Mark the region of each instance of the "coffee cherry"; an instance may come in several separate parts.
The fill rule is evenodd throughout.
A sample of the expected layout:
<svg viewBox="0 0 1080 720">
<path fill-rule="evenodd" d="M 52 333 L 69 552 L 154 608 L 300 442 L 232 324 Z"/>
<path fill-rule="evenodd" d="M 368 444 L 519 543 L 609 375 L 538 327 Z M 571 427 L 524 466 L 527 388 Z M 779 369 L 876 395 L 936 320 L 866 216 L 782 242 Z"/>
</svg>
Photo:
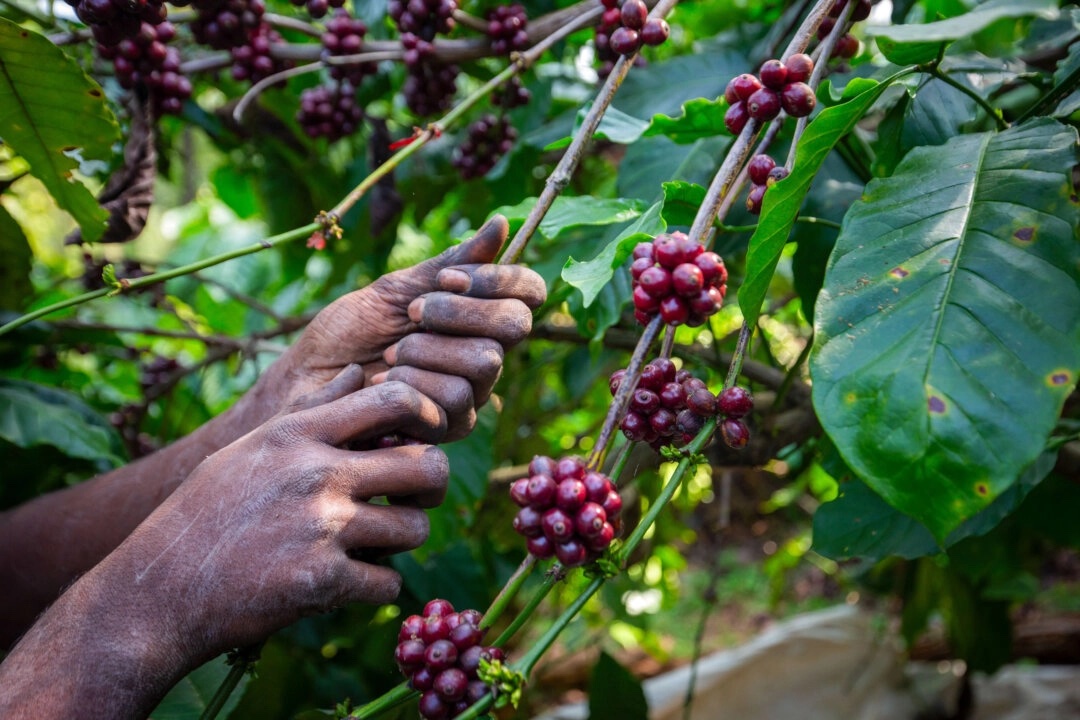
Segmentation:
<svg viewBox="0 0 1080 720">
<path fill-rule="evenodd" d="M 580 479 L 584 478 L 586 471 L 586 467 L 584 463 L 580 458 L 574 457 L 564 457 L 557 462 L 554 475 L 555 479 L 560 481 L 568 479 Z"/>
<path fill-rule="evenodd" d="M 767 186 L 771 186 L 777 182 L 786 178 L 789 176 L 790 172 L 785 166 L 778 166 L 770 171 L 766 184 Z"/>
<path fill-rule="evenodd" d="M 433 689 L 443 702 L 455 702 L 465 696 L 466 691 L 469 680 L 463 671 L 455 667 L 451 667 L 438 674 L 434 679 Z"/>
<path fill-rule="evenodd" d="M 542 517 L 541 513 L 532 507 L 523 507 L 516 514 L 512 524 L 515 531 L 528 538 L 535 537 L 542 535 L 541 521 Z"/>
<path fill-rule="evenodd" d="M 602 529 L 593 537 L 586 539 L 585 543 L 590 551 L 599 553 L 607 549 L 615 536 L 614 526 L 610 523 L 604 523 Z"/>
<path fill-rule="evenodd" d="M 749 117 L 761 121 L 766 121 L 771 120 L 777 116 L 781 109 L 780 94 L 773 90 L 767 88 L 763 88 L 752 95 L 746 102 L 746 110 Z"/>
<path fill-rule="evenodd" d="M 648 259 L 651 263 L 654 259 L 654 244 L 651 242 L 641 242 L 635 246 L 632 252 L 632 256 L 635 260 L 640 259 Z"/>
<path fill-rule="evenodd" d="M 670 273 L 665 269 L 661 267 L 652 266 L 642 272 L 638 279 L 639 285 L 652 297 L 661 297 L 669 293 L 671 288 L 672 280 Z"/>
<path fill-rule="evenodd" d="M 478 644 L 459 653 L 458 666 L 466 675 L 471 680 L 476 679 L 480 660 L 484 655 L 486 649 Z"/>
<path fill-rule="evenodd" d="M 622 3 L 621 10 L 621 20 L 623 25 L 628 28 L 639 31 L 644 27 L 648 14 L 648 9 L 643 0 L 626 0 Z"/>
<path fill-rule="evenodd" d="M 657 368 L 661 371 L 664 383 L 673 381 L 676 373 L 676 367 L 673 361 L 667 358 L 656 358 L 647 365 Z M 720 258 L 714 253 L 703 253 L 693 260 L 701 268 L 703 272 L 706 272 L 705 268 L 698 262 L 699 258 L 710 255 L 718 259 Z"/>
<path fill-rule="evenodd" d="M 542 535 L 528 538 L 526 542 L 526 548 L 529 553 L 540 559 L 546 559 L 554 556 L 554 545 L 546 536 Z"/>
<path fill-rule="evenodd" d="M 806 82 L 810 77 L 813 71 L 814 65 L 812 58 L 804 53 L 801 53 L 790 56 L 785 63 L 787 71 L 787 83 Z"/>
<path fill-rule="evenodd" d="M 659 398 L 663 406 L 670 409 L 681 409 L 685 404 L 687 395 L 681 383 L 672 382 L 666 384 L 659 394 Z"/>
<path fill-rule="evenodd" d="M 762 88 L 761 82 L 753 75 L 748 73 L 744 73 L 732 79 L 725 88 L 725 97 L 729 105 L 734 105 L 741 101 L 747 101 L 751 95 Z"/>
<path fill-rule="evenodd" d="M 609 521 L 617 517 L 620 513 L 623 505 L 621 497 L 615 488 L 611 488 L 601 504 L 606 514 Z"/>
<path fill-rule="evenodd" d="M 659 308 L 660 316 L 666 324 L 677 326 L 685 323 L 689 317 L 689 308 L 685 300 L 678 296 L 672 295 L 664 298 L 660 303 Z"/>
<path fill-rule="evenodd" d="M 747 168 L 748 175 L 752 183 L 759 185 L 763 185 L 767 182 L 768 174 L 776 165 L 772 157 L 766 154 L 757 154 L 749 162 Z"/>
<path fill-rule="evenodd" d="M 534 456 L 528 467 L 529 476 L 542 475 L 546 475 L 550 477 L 554 477 L 556 467 L 556 463 L 552 458 L 545 456 Z"/>
<path fill-rule="evenodd" d="M 584 482 L 571 478 L 559 482 L 555 499 L 556 506 L 565 512 L 570 513 L 576 511 L 585 502 L 587 494 Z"/>
<path fill-rule="evenodd" d="M 426 667 L 421 667 L 413 673 L 409 680 L 409 684 L 411 688 L 420 692 L 424 692 L 432 689 L 436 674 Z"/>
<path fill-rule="evenodd" d="M 845 59 L 849 59 L 854 57 L 858 54 L 860 46 L 859 40 L 849 33 L 846 33 L 839 38 L 832 52 L 832 56 Z"/>
<path fill-rule="evenodd" d="M 596 472 L 589 472 L 585 477 L 583 481 L 586 487 L 588 501 L 599 504 L 603 502 L 611 488 L 611 481 L 603 474 Z"/>
<path fill-rule="evenodd" d="M 541 525 L 544 535 L 554 543 L 560 543 L 570 540 L 574 534 L 574 526 L 570 517 L 564 512 L 558 508 L 552 508 L 544 512 L 542 518 Z"/>
<path fill-rule="evenodd" d="M 639 388 L 633 392 L 630 404 L 631 410 L 645 416 L 650 415 L 660 407 L 660 400 L 658 395 L 649 389 Z"/>
<path fill-rule="evenodd" d="M 526 492 L 528 484 L 528 478 L 520 478 L 512 483 L 510 487 L 510 495 L 514 503 L 521 507 L 528 505 L 528 498 Z"/>
<path fill-rule="evenodd" d="M 643 367 L 638 387 L 656 392 L 661 389 L 665 382 L 665 374 L 664 370 L 653 362 L 650 362 Z"/>
<path fill-rule="evenodd" d="M 802 81 L 788 84 L 782 91 L 780 97 L 783 110 L 791 117 L 800 117 L 809 116 L 816 104 L 816 98 L 812 89 Z"/>
<path fill-rule="evenodd" d="M 546 475 L 535 475 L 529 478 L 528 484 L 526 490 L 526 497 L 530 507 L 541 510 L 550 506 L 554 499 L 557 488 L 557 484 L 553 477 Z"/>
<path fill-rule="evenodd" d="M 705 283 L 704 274 L 697 265 L 689 263 L 684 263 L 679 265 L 673 270 L 671 274 L 673 289 L 680 295 L 687 297 L 697 295 L 702 289 Z"/>
<path fill-rule="evenodd" d="M 581 506 L 575 517 L 575 528 L 579 536 L 586 538 L 592 538 L 598 535 L 602 530 L 604 525 L 607 521 L 607 516 L 603 506 L 594 502 L 587 502 Z"/>
<path fill-rule="evenodd" d="M 484 615 L 480 611 L 473 609 L 466 609 L 459 613 L 462 623 L 466 623 L 478 627 Z"/>
<path fill-rule="evenodd" d="M 587 550 L 584 544 L 576 540 L 571 540 L 557 544 L 555 550 L 555 554 L 560 563 L 567 567 L 575 567 L 584 564 L 587 558 Z"/>
<path fill-rule="evenodd" d="M 626 369 L 621 369 L 613 373 L 609 380 L 609 389 L 612 396 L 616 394 L 623 378 L 626 376 Z"/>
<path fill-rule="evenodd" d="M 774 90 L 780 90 L 785 86 L 788 81 L 787 76 L 787 69 L 784 63 L 777 59 L 771 59 L 763 63 L 759 70 L 759 76 L 763 85 Z"/>
<path fill-rule="evenodd" d="M 640 38 L 645 45 L 656 46 L 663 44 L 668 38 L 670 34 L 670 29 L 668 24 L 663 18 L 648 18 L 640 32 Z"/>
<path fill-rule="evenodd" d="M 636 280 L 645 270 L 654 266 L 654 260 L 651 258 L 638 258 L 633 261 L 630 269 L 632 278 Z"/>
<path fill-rule="evenodd" d="M 437 693 L 433 690 L 429 690 L 421 695 L 418 707 L 420 715 L 428 720 L 441 720 L 450 717 L 450 711 L 439 697 Z"/>
<path fill-rule="evenodd" d="M 728 131 L 734 135 L 739 135 L 742 131 L 750 118 L 745 102 L 740 101 L 731 105 L 726 112 L 724 118 L 724 124 Z"/>
<path fill-rule="evenodd" d="M 424 661 L 427 666 L 434 671 L 441 671 L 450 668 L 456 663 L 458 655 L 458 651 L 454 644 L 448 639 L 439 639 L 427 645 L 424 656 Z"/>
<path fill-rule="evenodd" d="M 421 639 L 427 644 L 431 644 L 437 640 L 448 639 L 450 632 L 450 626 L 442 616 L 434 615 L 426 618 L 421 634 Z"/>
<path fill-rule="evenodd" d="M 767 188 L 767 185 L 753 185 L 746 199 L 746 208 L 748 212 L 758 216 L 761 212 L 764 194 Z"/>
<path fill-rule="evenodd" d="M 473 624 L 463 622 L 452 629 L 448 638 L 455 646 L 459 651 L 463 651 L 477 644 L 481 641 L 483 633 Z"/>
<path fill-rule="evenodd" d="M 659 300 L 648 293 L 641 285 L 637 285 L 632 292 L 632 298 L 635 309 L 639 310 L 644 313 L 655 313 L 659 308 Z"/>
<path fill-rule="evenodd" d="M 723 421 L 720 426 L 721 434 L 725 443 L 730 447 L 734 449 L 740 449 L 744 447 L 748 444 L 750 437 L 749 429 L 740 419 L 728 418 Z"/>
<path fill-rule="evenodd" d="M 417 639 L 413 639 L 400 643 L 395 650 L 395 659 L 402 671 L 409 674 L 423 666 L 425 659 L 426 646 L 423 641 Z"/>
<path fill-rule="evenodd" d="M 641 39 L 639 33 L 635 30 L 625 27 L 619 27 L 610 36 L 609 44 L 612 51 L 624 56 L 629 56 L 634 54 L 641 46 Z"/>
<path fill-rule="evenodd" d="M 700 416 L 709 417 L 716 413 L 716 396 L 706 388 L 695 390 L 687 396 L 687 408 L 691 411 Z"/>
<path fill-rule="evenodd" d="M 739 386 L 730 386 L 722 391 L 717 399 L 717 413 L 733 418 L 742 418 L 753 410 L 753 398 L 749 391 Z"/>
<path fill-rule="evenodd" d="M 424 618 L 419 615 L 410 615 L 403 621 L 401 629 L 398 636 L 399 643 L 404 642 L 406 640 L 420 638 L 424 623 Z"/>
</svg>

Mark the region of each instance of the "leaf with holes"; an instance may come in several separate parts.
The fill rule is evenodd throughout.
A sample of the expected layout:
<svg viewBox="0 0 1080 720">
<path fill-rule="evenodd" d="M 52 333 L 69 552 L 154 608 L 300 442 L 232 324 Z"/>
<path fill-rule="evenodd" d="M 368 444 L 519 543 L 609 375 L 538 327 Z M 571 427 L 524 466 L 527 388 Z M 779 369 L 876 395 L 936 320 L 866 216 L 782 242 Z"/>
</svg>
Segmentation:
<svg viewBox="0 0 1080 720">
<path fill-rule="evenodd" d="M 850 467 L 891 505 L 923 522 L 939 541 L 1017 482 L 1018 475 L 1041 451 L 1080 370 L 1080 253 L 1074 237 L 1080 213 L 1070 185 L 1070 170 L 1077 161 L 1077 132 L 1050 119 L 1040 119 L 1003 132 L 960 136 L 939 147 L 913 149 L 890 178 L 874 180 L 846 216 L 817 304 L 815 345 L 811 357 L 814 404 L 821 422 Z"/>
<path fill-rule="evenodd" d="M 118 125 L 106 103 L 102 89 L 85 75 L 81 69 L 47 38 L 0 18 L 0 137 L 29 163 L 31 173 L 42 182 L 59 205 L 76 219 L 86 240 L 93 241 L 102 235 L 108 215 L 85 186 L 74 178 L 72 172 L 82 160 L 109 158 L 112 153 L 111 145 L 119 139 Z"/>
</svg>

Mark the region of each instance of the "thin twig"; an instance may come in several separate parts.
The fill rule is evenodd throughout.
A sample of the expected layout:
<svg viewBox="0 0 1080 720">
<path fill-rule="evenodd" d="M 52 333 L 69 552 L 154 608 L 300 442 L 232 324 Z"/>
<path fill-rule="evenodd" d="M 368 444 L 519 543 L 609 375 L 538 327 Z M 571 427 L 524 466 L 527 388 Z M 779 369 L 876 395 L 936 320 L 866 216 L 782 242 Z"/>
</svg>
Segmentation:
<svg viewBox="0 0 1080 720">
<path fill-rule="evenodd" d="M 233 118 L 239 124 L 243 123 L 244 115 L 248 107 L 258 95 L 267 89 L 290 78 L 320 70 L 324 66 L 321 61 L 311 63 L 291 68 L 269 75 L 256 83 L 246 91 L 233 109 Z"/>
<path fill-rule="evenodd" d="M 263 20 L 272 27 L 291 30 L 302 33 L 315 38 L 321 38 L 323 33 L 321 29 L 314 25 L 298 18 L 291 17 L 273 13 L 264 13 Z"/>
<path fill-rule="evenodd" d="M 459 25 L 470 28 L 486 35 L 488 28 L 488 22 L 483 19 L 466 12 L 460 9 L 453 10 L 453 18 Z"/>
</svg>

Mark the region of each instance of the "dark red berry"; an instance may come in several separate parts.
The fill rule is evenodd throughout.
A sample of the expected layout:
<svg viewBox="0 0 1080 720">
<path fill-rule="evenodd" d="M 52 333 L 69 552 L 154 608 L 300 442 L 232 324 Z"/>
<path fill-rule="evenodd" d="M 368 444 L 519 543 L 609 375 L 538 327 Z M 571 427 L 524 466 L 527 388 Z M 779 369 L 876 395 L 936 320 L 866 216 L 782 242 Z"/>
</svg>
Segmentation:
<svg viewBox="0 0 1080 720">
<path fill-rule="evenodd" d="M 706 388 L 701 388 L 695 390 L 687 396 L 687 408 L 698 415 L 705 417 L 710 417 L 716 413 L 716 396 Z"/>
<path fill-rule="evenodd" d="M 653 363 L 648 363 L 643 367 L 638 387 L 653 391 L 659 390 L 663 385 L 665 381 L 664 370 L 660 367 Z"/>
<path fill-rule="evenodd" d="M 528 470 L 530 475 L 547 475 L 553 477 L 555 472 L 555 462 L 552 458 L 545 456 L 534 456 L 533 460 L 530 462 Z"/>
<path fill-rule="evenodd" d="M 751 393 L 743 387 L 737 386 L 730 386 L 721 392 L 717 400 L 717 410 L 719 414 L 733 418 L 740 418 L 745 416 L 753 410 L 753 399 Z"/>
<path fill-rule="evenodd" d="M 464 671 L 455 667 L 444 670 L 435 677 L 433 689 L 444 702 L 455 702 L 465 696 L 466 691 L 469 680 Z"/>
<path fill-rule="evenodd" d="M 661 370 L 663 377 L 665 383 L 673 381 L 676 371 L 676 366 L 670 359 L 661 357 L 653 360 L 648 364 Z M 701 267 L 701 263 L 698 263 L 698 257 L 693 261 Z M 715 255 L 715 253 L 703 253 L 699 258 L 706 254 Z M 706 270 L 702 267 L 703 272 Z"/>
<path fill-rule="evenodd" d="M 479 667 L 479 662 L 484 652 L 484 647 L 475 645 L 459 653 L 458 666 L 470 679 L 475 679 L 477 675 L 477 671 Z"/>
<path fill-rule="evenodd" d="M 787 78 L 787 69 L 784 63 L 777 59 L 771 59 L 764 62 L 759 70 L 759 76 L 762 84 L 766 87 L 776 90 L 782 89 L 788 81 Z"/>
<path fill-rule="evenodd" d="M 577 567 L 584 564 L 587 559 L 587 550 L 584 544 L 576 540 L 572 540 L 556 545 L 555 554 L 560 563 L 567 567 Z"/>
<path fill-rule="evenodd" d="M 610 523 L 605 523 L 601 530 L 594 536 L 586 539 L 586 545 L 590 551 L 597 552 L 603 552 L 609 546 L 615 535 L 614 526 Z"/>
<path fill-rule="evenodd" d="M 698 294 L 705 285 L 704 274 L 696 264 L 684 263 L 677 266 L 671 273 L 673 289 L 680 295 L 685 296 L 693 296 Z"/>
<path fill-rule="evenodd" d="M 755 92 L 761 89 L 762 85 L 756 76 L 748 73 L 744 73 L 732 79 L 729 83 L 725 91 L 725 96 L 730 106 L 733 105 L 738 101 L 746 101 Z"/>
<path fill-rule="evenodd" d="M 398 637 L 399 643 L 408 639 L 420 638 L 424 623 L 424 618 L 419 615 L 409 615 L 403 622 Z"/>
<path fill-rule="evenodd" d="M 694 264 L 698 266 L 702 271 L 704 275 L 706 283 L 712 285 L 717 285 L 725 283 L 727 279 L 727 272 L 723 261 L 719 255 L 713 252 L 705 252 L 694 259 Z"/>
<path fill-rule="evenodd" d="M 655 238 L 654 243 L 654 253 L 656 261 L 665 268 L 669 270 L 673 269 L 683 261 L 683 252 L 679 242 L 673 235 L 660 235 Z"/>
<path fill-rule="evenodd" d="M 413 673 L 409 681 L 409 685 L 415 690 L 422 692 L 432 689 L 436 675 L 429 669 L 425 667 L 421 667 Z"/>
<path fill-rule="evenodd" d="M 587 502 L 581 506 L 575 517 L 575 528 L 578 534 L 583 537 L 588 538 L 594 537 L 602 530 L 603 526 L 607 521 L 607 515 L 602 505 L 592 502 Z"/>
<path fill-rule="evenodd" d="M 740 101 L 731 105 L 726 112 L 724 118 L 725 128 L 734 135 L 740 134 L 750 118 L 745 102 Z"/>
<path fill-rule="evenodd" d="M 775 91 L 767 88 L 763 88 L 752 95 L 750 99 L 746 101 L 746 110 L 749 117 L 761 121 L 766 121 L 771 120 L 777 116 L 781 110 L 781 106 L 779 94 Z"/>
<path fill-rule="evenodd" d="M 580 458 L 574 457 L 564 457 L 559 460 L 556 466 L 556 470 L 554 475 L 555 479 L 561 481 L 567 479 L 580 479 L 584 478 L 586 471 L 586 467 Z"/>
<path fill-rule="evenodd" d="M 645 24 L 648 14 L 648 9 L 643 0 L 626 0 L 622 3 L 621 10 L 621 20 L 623 25 L 631 29 L 640 31 Z"/>
<path fill-rule="evenodd" d="M 418 639 L 411 639 L 403 642 L 398 645 L 395 650 L 395 660 L 404 673 L 409 674 L 424 665 L 426 646 L 424 642 Z"/>
<path fill-rule="evenodd" d="M 676 421 L 676 425 L 678 430 L 685 435 L 689 435 L 691 438 L 697 435 L 704 426 L 706 419 L 690 410 L 686 409 L 678 413 Z"/>
<path fill-rule="evenodd" d="M 474 704 L 489 694 L 490 690 L 488 686 L 483 682 L 478 680 L 474 680 L 468 683 L 465 697 L 465 701 L 470 705 Z"/>
<path fill-rule="evenodd" d="M 666 437 L 672 434 L 675 429 L 675 413 L 666 408 L 660 408 L 649 417 L 649 421 L 651 426 L 658 436 L 662 437 Z"/>
<path fill-rule="evenodd" d="M 778 166 L 770 171 L 766 185 L 771 186 L 775 183 L 788 177 L 790 173 L 788 169 L 784 166 Z"/>
<path fill-rule="evenodd" d="M 557 489 L 555 501 L 557 507 L 568 513 L 576 511 L 586 501 L 586 489 L 584 483 L 580 480 L 569 478 L 560 482 Z"/>
<path fill-rule="evenodd" d="M 622 508 L 622 501 L 621 497 L 616 489 L 611 488 L 601 504 L 609 520 L 618 516 Z"/>
<path fill-rule="evenodd" d="M 789 83 L 802 82 L 806 82 L 810 77 L 813 71 L 814 65 L 812 58 L 804 53 L 798 53 L 788 58 L 785 63 L 787 70 L 787 80 Z"/>
<path fill-rule="evenodd" d="M 788 84 L 781 92 L 781 104 L 785 112 L 792 117 L 804 117 L 809 115 L 816 105 L 816 98 L 812 89 L 802 81 Z"/>
<path fill-rule="evenodd" d="M 671 382 L 665 385 L 659 394 L 660 402 L 667 408 L 674 410 L 682 409 L 685 405 L 686 399 L 686 393 L 681 383 Z"/>
<path fill-rule="evenodd" d="M 512 483 L 510 487 L 510 495 L 513 502 L 519 506 L 523 507 L 528 504 L 528 500 L 526 492 L 529 480 L 528 478 L 520 478 Z"/>
<path fill-rule="evenodd" d="M 652 313 L 659 309 L 659 300 L 647 292 L 641 285 L 636 285 L 633 290 L 632 297 L 635 308 L 645 313 Z"/>
<path fill-rule="evenodd" d="M 526 496 L 529 506 L 538 510 L 542 510 L 551 506 L 554 501 L 557 485 L 556 481 L 551 477 L 547 475 L 535 475 L 528 479 L 528 484 L 526 490 Z"/>
<path fill-rule="evenodd" d="M 483 633 L 474 625 L 470 623 L 462 622 L 451 630 L 449 639 L 459 651 L 463 651 L 477 644 L 481 641 Z"/>
<path fill-rule="evenodd" d="M 660 407 L 660 400 L 658 395 L 654 392 L 650 390 L 640 388 L 635 390 L 632 396 L 630 406 L 631 410 L 643 415 L 650 415 Z"/>
<path fill-rule="evenodd" d="M 824 40 L 831 32 L 835 26 L 836 20 L 831 17 L 827 17 L 822 20 L 817 31 L 817 35 L 819 39 Z"/>
<path fill-rule="evenodd" d="M 454 644 L 448 639 L 439 639 L 429 644 L 425 650 L 424 661 L 431 670 L 438 672 L 453 667 L 457 660 L 458 656 L 458 651 Z"/>
<path fill-rule="evenodd" d="M 626 369 L 620 369 L 612 374 L 609 380 L 609 389 L 613 397 L 616 394 L 622 380 L 626 374 Z"/>
<path fill-rule="evenodd" d="M 691 313 L 701 316 L 706 318 L 716 313 L 722 307 L 723 297 L 723 291 L 715 287 L 711 286 L 702 290 L 697 296 L 689 299 Z"/>
<path fill-rule="evenodd" d="M 449 601 L 442 599 L 434 599 L 425 604 L 423 615 L 426 618 L 449 615 L 454 612 L 453 606 Z"/>
<path fill-rule="evenodd" d="M 558 508 L 552 508 L 543 513 L 541 524 L 544 535 L 550 540 L 555 543 L 559 543 L 564 542 L 572 538 L 574 533 L 574 525 L 572 520 L 565 512 Z"/>
<path fill-rule="evenodd" d="M 656 46 L 663 44 L 668 38 L 670 34 L 670 29 L 668 24 L 663 18 L 648 18 L 640 32 L 640 38 L 645 45 Z"/>
<path fill-rule="evenodd" d="M 763 200 L 764 194 L 767 189 L 767 185 L 753 185 L 746 199 L 746 208 L 748 212 L 755 215 L 759 215 L 762 209 Z"/>
<path fill-rule="evenodd" d="M 684 299 L 678 296 L 668 296 L 661 301 L 659 309 L 661 317 L 666 324 L 676 326 L 685 323 L 689 316 L 689 309 L 688 305 Z"/>
<path fill-rule="evenodd" d="M 670 273 L 664 268 L 654 266 L 643 271 L 638 279 L 640 286 L 652 297 L 661 297 L 665 295 L 670 291 L 672 279 Z"/>
<path fill-rule="evenodd" d="M 419 713 L 427 720 L 442 720 L 450 716 L 450 710 L 443 702 L 434 690 L 430 690 L 421 694 L 418 707 Z"/>
<path fill-rule="evenodd" d="M 650 262 L 654 260 L 654 246 L 652 242 L 642 242 L 635 245 L 632 256 L 635 260 L 644 258 L 649 260 Z"/>
<path fill-rule="evenodd" d="M 450 625 L 445 618 L 441 616 L 431 616 L 426 618 L 421 634 L 421 638 L 424 642 L 429 644 L 437 640 L 448 639 L 450 631 Z"/>
<path fill-rule="evenodd" d="M 631 276 L 634 280 L 638 280 L 643 272 L 650 268 L 654 267 L 654 260 L 650 257 L 648 258 L 638 258 L 633 261 L 630 268 Z"/>
<path fill-rule="evenodd" d="M 642 45 L 639 33 L 635 30 L 625 27 L 618 27 L 611 35 L 609 41 L 609 45 L 612 51 L 623 56 L 629 56 L 634 54 Z"/>
<path fill-rule="evenodd" d="M 766 183 L 769 172 L 777 165 L 772 157 L 766 154 L 757 154 L 749 162 L 747 168 L 748 176 L 753 184 L 762 185 Z"/>
<path fill-rule="evenodd" d="M 734 449 L 740 449 L 744 447 L 748 444 L 750 437 L 749 429 L 740 419 L 728 418 L 721 423 L 720 430 L 725 443 L 730 447 Z"/>
<path fill-rule="evenodd" d="M 611 482 L 606 476 L 601 473 L 595 472 L 589 472 L 584 479 L 587 493 L 587 500 L 598 504 L 603 502 L 612 486 Z"/>
<path fill-rule="evenodd" d="M 478 627 L 484 615 L 480 611 L 473 609 L 468 609 L 461 611 L 460 615 L 462 622 Z"/>
<path fill-rule="evenodd" d="M 847 32 L 839 38 L 834 48 L 832 55 L 839 58 L 848 59 L 855 57 L 858 53 L 860 44 L 857 38 Z"/>
<path fill-rule="evenodd" d="M 522 507 L 515 516 L 513 522 L 513 527 L 515 531 L 527 538 L 537 537 L 542 535 L 541 519 L 541 512 L 531 507 Z"/>
<path fill-rule="evenodd" d="M 548 538 L 541 534 L 540 536 L 528 538 L 526 542 L 526 548 L 529 553 L 540 559 L 546 559 L 554 556 L 554 544 Z"/>
<path fill-rule="evenodd" d="M 620 428 L 626 437 L 633 442 L 642 442 L 648 435 L 650 426 L 647 417 L 631 410 L 626 415 L 620 424 Z"/>
<path fill-rule="evenodd" d="M 867 19 L 871 13 L 872 7 L 872 0 L 858 0 L 852 12 L 851 19 L 852 22 L 858 22 Z"/>
</svg>

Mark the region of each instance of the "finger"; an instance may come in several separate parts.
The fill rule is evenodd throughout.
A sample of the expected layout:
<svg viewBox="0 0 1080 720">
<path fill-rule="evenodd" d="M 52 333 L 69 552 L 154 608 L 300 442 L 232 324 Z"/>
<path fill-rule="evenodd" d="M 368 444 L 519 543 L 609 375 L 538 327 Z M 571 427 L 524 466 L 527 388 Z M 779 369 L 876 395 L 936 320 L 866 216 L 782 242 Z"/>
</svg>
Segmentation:
<svg viewBox="0 0 1080 720">
<path fill-rule="evenodd" d="M 363 367 L 357 364 L 349 364 L 331 380 L 321 387 L 297 398 L 282 412 L 286 414 L 316 407 L 326 404 L 343 397 L 362 388 L 365 380 L 365 375 Z"/>
<path fill-rule="evenodd" d="M 542 277 L 531 269 L 518 265 L 473 264 L 443 269 L 436 277 L 436 283 L 439 289 L 478 298 L 512 298 L 520 300 L 533 310 L 540 307 L 546 299 L 546 286 Z"/>
<path fill-rule="evenodd" d="M 502 346 L 494 340 L 484 337 L 458 337 L 426 333 L 415 333 L 406 336 L 383 354 L 389 364 L 415 367 L 441 374 L 464 377 L 472 384 L 474 404 L 480 405 L 486 401 L 502 369 L 503 357 Z"/>
<path fill-rule="evenodd" d="M 351 518 L 342 529 L 339 535 L 341 546 L 355 555 L 373 557 L 411 550 L 421 546 L 427 540 L 430 530 L 429 520 L 424 510 L 415 507 L 399 505 L 378 505 L 360 504 Z"/>
<path fill-rule="evenodd" d="M 407 445 L 397 447 L 358 452 L 331 448 L 324 449 L 325 465 L 334 468 L 333 490 L 357 502 L 365 502 L 377 497 L 408 497 L 416 507 L 429 508 L 438 506 L 445 498 L 449 481 L 449 462 L 445 453 L 437 447 L 428 445 Z"/>
<path fill-rule="evenodd" d="M 398 382 L 387 382 L 363 389 L 329 403 L 290 414 L 271 421 L 266 427 L 272 438 L 284 444 L 314 440 L 328 445 L 339 446 L 351 440 L 363 440 L 397 431 L 428 442 L 438 442 L 445 436 L 446 416 L 436 403 L 408 385 Z"/>
<path fill-rule="evenodd" d="M 509 224 L 506 218 L 501 215 L 494 215 L 470 238 L 462 243 L 445 251 L 438 256 L 421 264 L 421 267 L 427 266 L 440 268 L 475 263 L 487 263 L 494 260 L 506 239 L 509 231 Z"/>
<path fill-rule="evenodd" d="M 402 584 L 402 578 L 397 572 L 390 568 L 359 561 L 343 558 L 341 571 L 342 577 L 342 588 L 340 596 L 333 600 L 333 606 L 337 607 L 352 602 L 360 602 L 374 604 L 384 604 L 394 601 L 399 595 Z"/>
<path fill-rule="evenodd" d="M 437 403 L 446 413 L 447 429 L 444 441 L 451 441 L 465 437 L 471 431 L 476 419 L 474 395 L 472 380 L 455 374 L 440 373 L 407 365 L 397 365 L 381 376 L 388 381 L 401 381 L 416 389 Z"/>
<path fill-rule="evenodd" d="M 532 314 L 527 305 L 517 299 L 484 299 L 472 298 L 444 292 L 433 292 L 417 298 L 408 307 L 409 318 L 428 331 L 456 335 L 493 338 L 505 346 L 515 345 L 526 337 L 531 330 Z"/>
</svg>

